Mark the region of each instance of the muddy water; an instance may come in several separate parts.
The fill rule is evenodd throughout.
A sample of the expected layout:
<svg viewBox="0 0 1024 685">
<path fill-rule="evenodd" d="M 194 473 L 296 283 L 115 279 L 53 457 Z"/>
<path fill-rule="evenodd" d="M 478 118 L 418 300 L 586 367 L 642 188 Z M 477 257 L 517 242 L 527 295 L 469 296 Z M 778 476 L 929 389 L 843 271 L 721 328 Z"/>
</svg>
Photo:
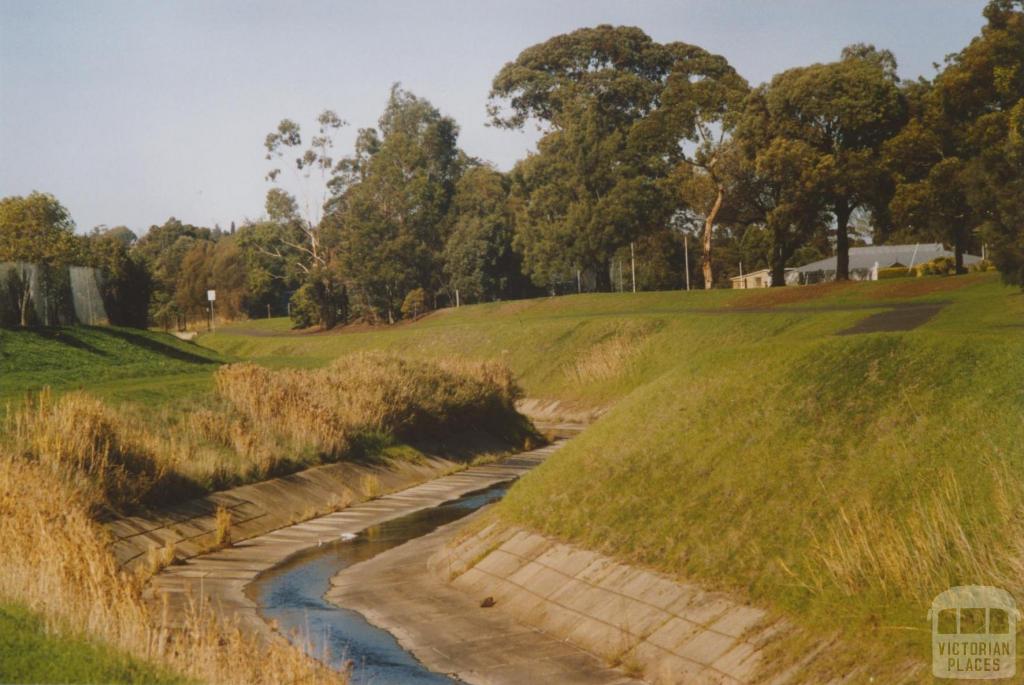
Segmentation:
<svg viewBox="0 0 1024 685">
<path fill-rule="evenodd" d="M 343 669 L 351 661 L 354 684 L 362 685 L 430 685 L 461 682 L 429 670 L 402 648 L 391 634 L 368 623 L 359 613 L 334 606 L 322 598 L 330 588 L 330 579 L 342 569 L 429 533 L 441 526 L 459 519 L 501 498 L 511 484 L 505 483 L 473 493 L 435 507 L 394 519 L 367 529 L 350 540 L 336 540 L 297 555 L 262 575 L 249 587 L 248 594 L 258 604 L 263 619 L 276 621 L 281 631 L 334 668 Z"/>
</svg>

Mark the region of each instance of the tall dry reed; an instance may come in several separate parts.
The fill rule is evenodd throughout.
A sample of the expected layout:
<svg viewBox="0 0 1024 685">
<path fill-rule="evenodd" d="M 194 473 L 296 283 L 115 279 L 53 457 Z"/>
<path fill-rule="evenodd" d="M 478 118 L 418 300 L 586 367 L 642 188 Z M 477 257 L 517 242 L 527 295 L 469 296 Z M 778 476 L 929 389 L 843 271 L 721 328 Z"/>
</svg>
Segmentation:
<svg viewBox="0 0 1024 685">
<path fill-rule="evenodd" d="M 55 401 L 48 391 L 43 391 L 36 399 L 28 401 L 19 411 L 9 411 L 4 433 L 8 448 L 17 456 L 36 463 L 55 479 L 72 474 L 92 505 L 124 506 L 138 501 L 162 478 L 163 470 L 147 447 L 123 430 L 122 422 L 115 412 L 98 400 L 80 393 L 72 393 Z"/>
<path fill-rule="evenodd" d="M 33 453 L 0 452 L 0 598 L 16 601 L 43 615 L 51 629 L 101 640 L 137 657 L 159 663 L 193 678 L 219 683 L 344 682 L 344 678 L 319 667 L 292 646 L 276 641 L 265 644 L 245 635 L 202 604 L 191 607 L 182 624 L 168 625 L 161 611 L 143 601 L 144 576 L 119 569 L 109 549 L 109 534 L 91 517 L 96 495 L 89 458 L 92 445 L 83 441 L 83 455 L 63 454 L 68 465 L 64 473 L 55 472 L 50 463 Z"/>
<path fill-rule="evenodd" d="M 478 427 L 498 433 L 521 424 L 513 406 L 520 392 L 506 366 L 484 363 L 413 361 L 390 355 L 359 352 L 339 359 L 324 369 L 272 371 L 250 363 L 223 366 L 215 373 L 217 392 L 254 423 L 274 429 L 296 441 L 304 441 L 325 455 L 341 456 L 362 436 L 371 433 L 413 438 Z"/>
</svg>

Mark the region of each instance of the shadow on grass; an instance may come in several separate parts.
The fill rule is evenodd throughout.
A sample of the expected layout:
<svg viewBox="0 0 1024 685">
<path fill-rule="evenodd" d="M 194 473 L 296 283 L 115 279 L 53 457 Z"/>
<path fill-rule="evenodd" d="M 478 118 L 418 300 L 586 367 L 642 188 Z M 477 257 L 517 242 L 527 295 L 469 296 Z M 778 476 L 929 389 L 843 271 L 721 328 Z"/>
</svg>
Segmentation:
<svg viewBox="0 0 1024 685">
<path fill-rule="evenodd" d="M 54 342 L 85 351 L 100 356 L 105 357 L 109 356 L 108 353 L 72 335 L 63 329 L 59 328 L 35 328 L 26 330 L 38 337 L 48 341 Z"/>
<path fill-rule="evenodd" d="M 104 327 L 91 329 L 96 331 L 122 340 L 136 346 L 172 359 L 197 364 L 218 364 L 218 361 L 180 349 L 172 345 L 163 343 L 141 334 L 122 329 Z"/>
</svg>

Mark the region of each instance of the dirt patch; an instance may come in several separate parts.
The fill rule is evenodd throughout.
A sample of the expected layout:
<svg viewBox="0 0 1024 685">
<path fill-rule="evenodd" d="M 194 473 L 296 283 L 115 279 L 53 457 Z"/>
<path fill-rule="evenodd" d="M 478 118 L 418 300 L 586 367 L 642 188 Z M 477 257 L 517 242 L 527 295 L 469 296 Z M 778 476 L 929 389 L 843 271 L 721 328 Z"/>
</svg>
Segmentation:
<svg viewBox="0 0 1024 685">
<path fill-rule="evenodd" d="M 984 277 L 983 275 L 965 275 L 957 277 L 951 276 L 895 279 L 863 293 L 866 299 L 902 299 L 958 290 L 976 283 Z"/>
<path fill-rule="evenodd" d="M 896 306 L 883 312 L 876 313 L 861 320 L 853 326 L 837 333 L 837 335 L 850 335 L 880 332 L 896 332 L 912 330 L 924 324 L 936 315 L 947 303 L 941 302 L 910 305 Z"/>
<path fill-rule="evenodd" d="M 856 286 L 855 282 L 831 282 L 804 286 L 791 286 L 776 288 L 756 289 L 738 298 L 725 306 L 729 308 L 770 308 L 778 306 L 811 301 L 846 291 Z"/>
</svg>

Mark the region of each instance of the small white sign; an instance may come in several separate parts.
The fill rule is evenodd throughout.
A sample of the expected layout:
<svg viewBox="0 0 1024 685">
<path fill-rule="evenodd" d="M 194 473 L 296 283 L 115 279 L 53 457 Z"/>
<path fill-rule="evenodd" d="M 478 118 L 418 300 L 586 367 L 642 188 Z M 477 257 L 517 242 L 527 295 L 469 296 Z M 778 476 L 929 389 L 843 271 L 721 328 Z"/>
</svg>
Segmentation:
<svg viewBox="0 0 1024 685">
<path fill-rule="evenodd" d="M 216 300 L 216 291 L 214 290 L 207 290 L 207 295 L 208 301 L 212 302 Z"/>
</svg>

